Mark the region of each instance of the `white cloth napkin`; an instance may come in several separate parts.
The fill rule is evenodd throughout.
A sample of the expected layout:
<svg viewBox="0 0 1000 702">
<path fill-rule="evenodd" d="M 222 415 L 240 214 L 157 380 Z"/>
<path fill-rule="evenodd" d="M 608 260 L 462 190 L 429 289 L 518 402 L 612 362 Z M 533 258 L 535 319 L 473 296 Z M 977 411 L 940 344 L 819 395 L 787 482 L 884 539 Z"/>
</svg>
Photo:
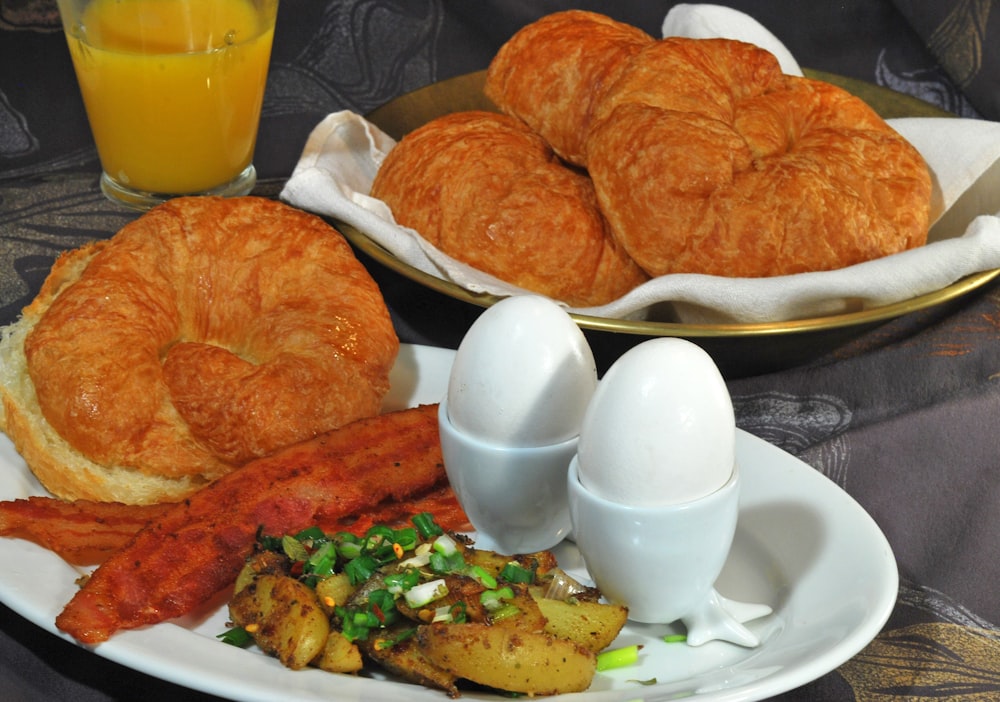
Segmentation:
<svg viewBox="0 0 1000 702">
<path fill-rule="evenodd" d="M 652 280 L 605 306 L 569 309 L 573 312 L 607 318 L 705 323 L 769 323 L 837 314 L 892 304 L 941 289 L 970 274 L 1000 268 L 1000 134 L 1000 123 L 958 118 L 907 118 L 890 120 L 893 127 L 911 141 L 927 160 L 935 179 L 934 226 L 927 246 L 834 271 L 751 279 L 687 274 L 665 275 Z M 434 248 L 415 231 L 396 225 L 386 204 L 367 195 L 378 168 L 395 141 L 359 115 L 346 110 L 328 115 L 314 129 L 280 197 L 292 205 L 350 224 L 408 265 L 474 292 L 504 296 L 526 292 L 466 265 Z M 776 53 L 786 73 L 800 73 L 799 67 L 780 41 L 752 18 L 730 8 L 701 4 L 676 6 L 667 14 L 663 26 L 664 36 L 725 37 L 750 41 Z M 665 307 L 673 311 L 671 319 L 658 318 Z"/>
</svg>

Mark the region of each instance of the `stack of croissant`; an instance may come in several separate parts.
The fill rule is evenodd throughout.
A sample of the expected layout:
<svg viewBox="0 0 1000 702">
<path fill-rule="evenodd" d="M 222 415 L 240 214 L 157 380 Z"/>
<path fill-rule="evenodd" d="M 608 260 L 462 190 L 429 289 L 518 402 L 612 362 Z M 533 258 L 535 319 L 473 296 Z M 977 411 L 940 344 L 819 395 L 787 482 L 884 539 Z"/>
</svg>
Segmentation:
<svg viewBox="0 0 1000 702">
<path fill-rule="evenodd" d="M 829 83 L 783 74 L 775 56 L 756 46 L 728 39 L 653 38 L 641 30 L 596 13 L 574 10 L 549 15 L 521 29 L 498 51 L 487 72 L 485 93 L 501 110 L 453 113 L 432 121 L 404 137 L 385 159 L 373 184 L 372 195 L 387 202 L 399 224 L 411 227 L 447 254 L 496 277 L 580 308 L 613 301 L 649 278 L 674 273 L 698 273 L 736 277 L 763 277 L 835 269 L 925 244 L 929 219 L 932 180 L 921 154 L 860 99 Z"/>
</svg>

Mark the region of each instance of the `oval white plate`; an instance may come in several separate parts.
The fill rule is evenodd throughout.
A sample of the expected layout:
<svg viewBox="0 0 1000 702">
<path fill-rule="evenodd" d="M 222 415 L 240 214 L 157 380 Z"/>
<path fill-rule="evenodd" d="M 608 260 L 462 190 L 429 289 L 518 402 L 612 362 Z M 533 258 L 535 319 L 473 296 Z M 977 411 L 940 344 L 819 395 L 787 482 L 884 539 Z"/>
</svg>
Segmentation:
<svg viewBox="0 0 1000 702">
<path fill-rule="evenodd" d="M 596 675 L 590 691 L 565 697 L 589 701 L 668 700 L 690 696 L 702 700 L 759 700 L 800 686 L 829 672 L 861 650 L 880 631 L 895 605 L 899 576 L 889 544 L 875 522 L 850 496 L 808 465 L 742 430 L 737 437 L 737 455 L 745 475 L 736 540 L 717 589 L 730 599 L 771 604 L 775 613 L 748 625 L 764 642 L 754 650 L 716 641 L 697 648 L 662 641 L 664 635 L 680 631 L 669 626 L 627 625 L 617 644 L 643 643 L 639 665 Z M 240 650 L 218 642 L 214 637 L 226 628 L 225 602 L 214 602 L 195 615 L 139 630 L 122 632 L 92 650 L 97 654 L 150 675 L 211 694 L 239 700 L 360 700 L 390 702 L 400 698 L 441 701 L 448 698 L 441 692 L 401 683 L 378 674 L 368 677 L 335 675 L 316 670 L 292 671 L 253 650 Z M 53 625 L 55 617 L 74 592 L 74 581 L 83 571 L 70 566 L 52 552 L 18 539 L 0 539 L 0 601 L 37 625 L 62 637 Z M 392 376 L 392 388 L 385 402 L 387 409 L 440 401 L 445 392 L 454 351 L 404 344 Z M 6 437 L 0 437 L 0 500 L 45 493 Z M 562 566 L 585 575 L 576 547 L 567 542 L 556 549 Z M 470 691 L 464 699 L 502 699 Z"/>
</svg>

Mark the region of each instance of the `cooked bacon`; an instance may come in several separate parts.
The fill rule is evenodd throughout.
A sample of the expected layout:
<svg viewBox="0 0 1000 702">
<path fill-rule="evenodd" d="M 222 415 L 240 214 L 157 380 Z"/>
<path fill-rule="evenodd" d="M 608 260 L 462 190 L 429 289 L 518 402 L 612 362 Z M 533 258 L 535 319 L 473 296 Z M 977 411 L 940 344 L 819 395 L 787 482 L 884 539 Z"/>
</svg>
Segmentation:
<svg viewBox="0 0 1000 702">
<path fill-rule="evenodd" d="M 332 524 L 348 515 L 363 514 L 389 499 L 401 501 L 425 493 L 445 480 L 437 426 L 437 406 L 427 405 L 354 422 L 337 430 L 254 461 L 178 503 L 98 567 L 57 618 L 57 627 L 85 643 L 100 643 L 119 630 L 156 623 L 185 614 L 232 584 L 253 545 L 258 528 L 269 534 L 291 533 L 315 524 Z"/>
<path fill-rule="evenodd" d="M 385 524 L 397 528 L 408 523 L 412 516 L 424 512 L 432 514 L 439 525 L 448 530 L 455 531 L 466 531 L 472 528 L 449 483 L 445 482 L 423 495 L 411 500 L 388 500 L 371 510 L 334 521 L 317 524 L 327 533 L 346 531 L 360 535 L 376 524 Z"/>
<path fill-rule="evenodd" d="M 172 505 L 146 505 L 142 506 L 84 500 L 65 501 L 49 497 L 32 497 L 0 503 L 0 536 L 28 539 L 59 554 L 64 560 L 77 565 L 89 565 L 99 563 L 126 545 L 137 532 L 163 516 Z"/>
<path fill-rule="evenodd" d="M 50 497 L 36 497 L 0 502 L 0 537 L 22 538 L 38 544 L 56 553 L 69 563 L 83 566 L 99 564 L 127 545 L 137 532 L 162 517 L 174 504 L 141 505 L 83 500 L 65 501 Z M 440 525 L 450 530 L 462 531 L 472 529 L 449 484 L 445 481 L 425 494 L 402 500 L 387 499 L 373 509 L 317 525 L 329 533 L 343 531 L 361 534 L 375 524 L 401 525 L 420 512 L 430 512 Z"/>
</svg>

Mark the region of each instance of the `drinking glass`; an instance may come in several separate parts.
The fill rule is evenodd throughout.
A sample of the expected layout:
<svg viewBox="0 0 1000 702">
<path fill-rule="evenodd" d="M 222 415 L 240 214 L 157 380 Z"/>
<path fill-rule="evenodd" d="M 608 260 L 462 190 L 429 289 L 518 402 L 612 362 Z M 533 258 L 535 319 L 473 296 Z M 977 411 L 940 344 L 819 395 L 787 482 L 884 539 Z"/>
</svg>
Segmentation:
<svg viewBox="0 0 1000 702">
<path fill-rule="evenodd" d="M 102 167 L 101 189 L 109 198 L 136 209 L 146 209 L 173 196 L 194 194 L 241 195 L 250 192 L 256 181 L 256 172 L 252 164 L 279 0 L 58 0 L 63 26 Z"/>
</svg>

